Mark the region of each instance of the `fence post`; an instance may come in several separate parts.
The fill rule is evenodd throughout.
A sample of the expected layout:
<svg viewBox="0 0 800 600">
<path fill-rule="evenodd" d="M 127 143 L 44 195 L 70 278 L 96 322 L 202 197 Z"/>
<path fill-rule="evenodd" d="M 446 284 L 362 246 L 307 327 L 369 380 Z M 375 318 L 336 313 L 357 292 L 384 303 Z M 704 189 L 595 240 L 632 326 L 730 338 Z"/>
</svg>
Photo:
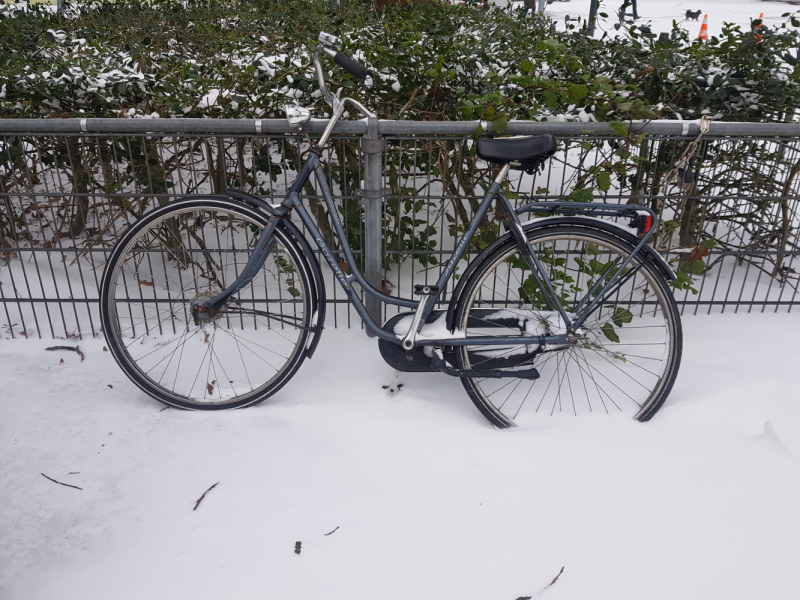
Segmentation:
<svg viewBox="0 0 800 600">
<path fill-rule="evenodd" d="M 361 146 L 364 157 L 365 172 L 364 177 L 364 188 L 361 193 L 364 204 L 365 234 L 364 247 L 364 274 L 369 284 L 379 290 L 382 288 L 382 211 L 384 194 L 382 158 L 386 142 L 378 137 L 378 118 L 369 117 L 366 137 L 361 138 Z M 367 294 L 365 300 L 365 305 L 370 316 L 378 325 L 382 324 L 382 303 L 379 299 Z"/>
<path fill-rule="evenodd" d="M 590 0 L 590 9 L 588 18 L 587 23 L 587 34 L 589 37 L 593 37 L 595 32 L 598 9 L 599 4 L 599 0 Z"/>
</svg>

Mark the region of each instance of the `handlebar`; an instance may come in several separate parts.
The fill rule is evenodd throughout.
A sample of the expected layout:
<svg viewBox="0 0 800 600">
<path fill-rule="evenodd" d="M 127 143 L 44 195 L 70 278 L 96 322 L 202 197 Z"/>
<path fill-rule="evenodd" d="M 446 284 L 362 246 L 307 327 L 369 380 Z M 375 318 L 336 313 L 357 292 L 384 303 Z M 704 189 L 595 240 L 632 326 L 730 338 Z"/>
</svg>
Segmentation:
<svg viewBox="0 0 800 600">
<path fill-rule="evenodd" d="M 333 59 L 335 64 L 343 69 L 353 77 L 362 80 L 366 79 L 369 73 L 367 69 L 347 55 L 331 47 L 339 44 L 339 40 L 335 36 L 322 32 L 320 36 L 321 44 L 314 49 L 313 56 L 313 62 L 320 90 L 326 102 L 332 107 L 333 111 L 328 125 L 319 140 L 318 146 L 323 147 L 331 134 L 335 125 L 344 113 L 346 103 L 351 105 L 367 118 L 377 118 L 374 114 L 362 104 L 356 100 L 348 97 L 340 98 L 339 93 L 335 95 L 329 90 L 325 79 L 325 74 L 320 60 L 324 54 Z M 310 120 L 310 112 L 306 111 L 298 118 L 290 116 L 290 109 L 295 108 L 293 105 L 286 108 L 288 117 L 292 125 L 302 124 Z"/>
<path fill-rule="evenodd" d="M 337 52 L 334 57 L 334 62 L 340 67 L 354 77 L 361 80 L 365 80 L 368 75 L 367 69 L 347 55 L 341 52 Z"/>
</svg>

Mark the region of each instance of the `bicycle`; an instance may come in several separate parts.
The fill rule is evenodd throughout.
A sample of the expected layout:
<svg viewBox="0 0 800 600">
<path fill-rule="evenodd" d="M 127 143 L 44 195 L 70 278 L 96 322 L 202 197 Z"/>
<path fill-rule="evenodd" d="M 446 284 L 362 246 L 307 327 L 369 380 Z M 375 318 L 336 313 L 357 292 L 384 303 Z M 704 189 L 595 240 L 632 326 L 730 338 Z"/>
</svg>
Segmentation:
<svg viewBox="0 0 800 600">
<path fill-rule="evenodd" d="M 188 196 L 151 211 L 129 228 L 110 255 L 101 283 L 101 322 L 111 353 L 129 378 L 142 390 L 164 404 L 178 408 L 215 410 L 251 406 L 264 400 L 283 387 L 317 348 L 325 320 L 325 280 L 308 240 L 289 217 L 295 211 L 368 331 L 378 337 L 382 358 L 397 371 L 436 372 L 459 378 L 475 405 L 492 424 L 501 428 L 515 425 L 523 408 L 538 411 L 631 410 L 637 420 L 647 421 L 660 409 L 673 385 L 680 365 L 682 334 L 679 311 L 667 283 L 676 277 L 664 259 L 647 243 L 659 223 L 656 213 L 646 206 L 534 201 L 514 210 L 501 186 L 512 169 L 533 173 L 556 152 L 556 141 L 549 135 L 478 140 L 477 156 L 498 166 L 498 173 L 435 285 L 416 285 L 414 299 L 392 297 L 370 285 L 357 267 L 323 171 L 323 149 L 347 105 L 368 117 L 375 116 L 358 101 L 329 92 L 320 60 L 327 56 L 356 79 L 366 79 L 367 69 L 336 49 L 338 39 L 323 32 L 312 56 L 320 89 L 333 114 L 282 202 L 276 205 L 241 191 L 229 190 L 227 196 Z M 497 200 L 506 232 L 473 259 L 445 301 L 447 285 L 486 213 Z M 343 270 L 300 198 L 301 190 L 313 173 L 349 270 Z M 374 298 L 407 309 L 380 326 L 372 320 L 354 285 Z M 289 123 L 301 126 L 310 120 L 310 111 L 297 106 L 286 107 Z M 606 218 L 630 219 L 628 228 Z M 521 222 L 530 213 L 545 217 Z M 434 310 L 439 297 L 447 309 Z"/>
</svg>

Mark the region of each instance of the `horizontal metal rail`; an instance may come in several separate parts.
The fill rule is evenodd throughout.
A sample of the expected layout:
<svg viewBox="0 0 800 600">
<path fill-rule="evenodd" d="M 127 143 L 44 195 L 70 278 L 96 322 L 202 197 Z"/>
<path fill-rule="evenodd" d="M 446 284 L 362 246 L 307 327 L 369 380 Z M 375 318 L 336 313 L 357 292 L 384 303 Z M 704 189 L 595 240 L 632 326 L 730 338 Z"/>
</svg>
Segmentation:
<svg viewBox="0 0 800 600">
<path fill-rule="evenodd" d="M 285 119 L 210 119 L 188 118 L 142 119 L 82 118 L 59 119 L 0 119 L 0 134 L 45 134 L 49 135 L 77 133 L 134 134 L 140 133 L 165 134 L 182 134 L 261 135 L 298 133 L 298 128 L 290 126 Z M 380 136 L 403 135 L 472 135 L 480 125 L 484 134 L 497 133 L 492 121 L 411 121 L 378 119 L 377 125 Z M 559 122 L 510 120 L 504 130 L 502 135 L 529 135 L 548 134 L 565 137 L 588 136 L 617 136 L 608 122 Z M 759 123 L 718 121 L 710 124 L 709 136 L 747 136 L 800 138 L 800 123 Z M 699 120 L 674 120 L 628 121 L 624 124 L 633 132 L 664 136 L 697 136 L 701 130 Z M 334 129 L 334 134 L 359 135 L 367 134 L 367 119 L 340 121 Z M 321 134 L 327 126 L 328 119 L 312 119 L 305 127 L 311 134 Z"/>
</svg>

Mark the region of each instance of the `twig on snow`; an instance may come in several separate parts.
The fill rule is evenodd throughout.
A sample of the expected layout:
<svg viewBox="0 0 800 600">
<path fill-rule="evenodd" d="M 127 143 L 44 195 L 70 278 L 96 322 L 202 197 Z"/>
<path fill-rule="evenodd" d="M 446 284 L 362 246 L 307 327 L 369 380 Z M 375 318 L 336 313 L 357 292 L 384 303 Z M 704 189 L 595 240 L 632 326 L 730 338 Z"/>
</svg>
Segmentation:
<svg viewBox="0 0 800 600">
<path fill-rule="evenodd" d="M 336 527 L 336 528 L 328 533 L 324 534 L 324 536 L 328 536 L 335 532 L 335 531 L 339 529 L 339 526 Z"/>
<path fill-rule="evenodd" d="M 562 566 L 561 570 L 559 572 L 552 581 L 538 592 L 532 596 L 523 596 L 516 599 L 517 600 L 530 600 L 533 598 L 538 598 L 550 587 L 558 580 L 560 576 L 563 572 L 565 567 Z"/>
<path fill-rule="evenodd" d="M 82 488 L 72 485 L 60 482 L 48 476 L 43 473 L 41 473 L 42 476 L 55 483 L 68 487 L 80 490 L 82 491 Z"/>
<path fill-rule="evenodd" d="M 208 488 L 196 502 L 196 504 L 193 510 L 196 510 L 208 492 L 215 488 L 218 484 L 220 482 L 218 482 L 214 484 L 209 488 Z"/>
<path fill-rule="evenodd" d="M 558 580 L 560 576 L 563 572 L 565 567 L 563 565 L 561 569 L 559 572 L 556 576 L 551 582 L 550 584 L 543 589 L 545 589 L 549 588 L 551 586 Z"/>
<path fill-rule="evenodd" d="M 83 363 L 85 356 L 79 348 L 79 346 L 72 347 L 68 346 L 54 346 L 46 348 L 47 351 L 66 350 L 76 352 L 80 357 Z"/>
</svg>

